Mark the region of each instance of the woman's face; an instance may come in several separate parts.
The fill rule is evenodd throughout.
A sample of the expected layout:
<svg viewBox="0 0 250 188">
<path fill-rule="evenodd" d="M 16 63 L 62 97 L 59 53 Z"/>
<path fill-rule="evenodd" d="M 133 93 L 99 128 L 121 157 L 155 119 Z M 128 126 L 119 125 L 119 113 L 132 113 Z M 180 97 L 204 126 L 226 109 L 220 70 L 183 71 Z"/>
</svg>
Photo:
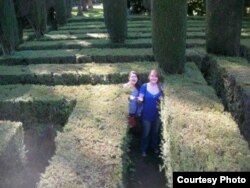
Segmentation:
<svg viewBox="0 0 250 188">
<path fill-rule="evenodd" d="M 137 75 L 133 73 L 132 73 L 129 78 L 129 80 L 130 84 L 135 85 L 137 83 L 138 79 Z"/>
<path fill-rule="evenodd" d="M 157 84 L 158 83 L 158 79 L 159 79 L 156 73 L 152 72 L 149 74 L 149 82 L 153 84 Z"/>
</svg>

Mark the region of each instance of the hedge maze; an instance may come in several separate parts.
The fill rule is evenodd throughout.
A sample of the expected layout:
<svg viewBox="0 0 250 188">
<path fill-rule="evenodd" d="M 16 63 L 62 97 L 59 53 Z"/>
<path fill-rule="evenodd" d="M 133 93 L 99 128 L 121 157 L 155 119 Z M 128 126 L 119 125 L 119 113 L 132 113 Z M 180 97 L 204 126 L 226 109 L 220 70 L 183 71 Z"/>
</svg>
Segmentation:
<svg viewBox="0 0 250 188">
<path fill-rule="evenodd" d="M 57 31 L 50 31 L 44 37 L 34 40 L 32 30 L 25 30 L 24 43 L 18 46 L 17 51 L 11 56 L 0 56 L 0 156 L 1 164 L 13 165 L 15 163 L 3 162 L 10 158 L 9 147 L 15 154 L 11 154 L 11 161 L 18 161 L 18 165 L 7 167 L 10 171 L 0 175 L 0 186 L 14 186 L 25 187 L 29 183 L 40 188 L 73 187 L 122 187 L 126 184 L 129 164 L 128 149 L 130 141 L 127 128 L 127 94 L 121 87 L 123 83 L 127 82 L 127 77 L 130 70 L 135 70 L 139 72 L 143 82 L 147 82 L 147 76 L 150 70 L 159 66 L 153 55 L 151 35 L 151 22 L 148 16 L 130 16 L 127 20 L 127 37 L 124 44 L 114 44 L 109 41 L 103 17 L 89 18 L 83 16 L 73 17 L 65 25 L 59 27 Z M 187 17 L 186 61 L 184 74 L 164 74 L 164 81 L 166 97 L 161 106 L 161 117 L 163 122 L 161 155 L 164 163 L 166 177 L 171 187 L 172 171 L 250 171 L 250 152 L 248 147 L 250 131 L 250 66 L 249 19 L 243 18 L 241 44 L 241 57 L 230 57 L 212 55 L 206 52 L 205 17 Z M 12 173 L 14 168 L 19 172 L 26 170 L 30 175 L 35 168 L 40 170 L 31 181 L 25 182 L 25 178 L 18 173 Z M 33 163 L 38 162 L 29 158 L 40 154 L 36 149 L 42 151 L 48 151 L 44 157 L 40 158 L 42 167 L 34 167 Z M 23 181 L 11 182 L 12 178 L 18 178 Z M 1 180 L 5 177 L 11 177 L 10 181 Z"/>
</svg>

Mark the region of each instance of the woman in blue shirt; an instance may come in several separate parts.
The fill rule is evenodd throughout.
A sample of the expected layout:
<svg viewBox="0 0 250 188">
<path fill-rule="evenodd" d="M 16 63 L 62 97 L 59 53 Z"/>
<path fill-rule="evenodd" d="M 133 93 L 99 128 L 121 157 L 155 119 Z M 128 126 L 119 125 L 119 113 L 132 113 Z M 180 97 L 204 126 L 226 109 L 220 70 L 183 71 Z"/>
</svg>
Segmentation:
<svg viewBox="0 0 250 188">
<path fill-rule="evenodd" d="M 159 136 L 160 124 L 159 105 L 160 100 L 163 96 L 162 89 L 160 84 L 160 80 L 159 73 L 157 70 L 151 70 L 149 76 L 148 75 L 149 82 L 142 85 L 140 91 L 139 98 L 137 99 L 143 103 L 142 119 L 143 125 L 143 130 L 141 144 L 141 148 L 142 156 L 145 157 L 150 143 L 156 154 L 157 153 L 159 152 L 158 147 Z"/>
</svg>

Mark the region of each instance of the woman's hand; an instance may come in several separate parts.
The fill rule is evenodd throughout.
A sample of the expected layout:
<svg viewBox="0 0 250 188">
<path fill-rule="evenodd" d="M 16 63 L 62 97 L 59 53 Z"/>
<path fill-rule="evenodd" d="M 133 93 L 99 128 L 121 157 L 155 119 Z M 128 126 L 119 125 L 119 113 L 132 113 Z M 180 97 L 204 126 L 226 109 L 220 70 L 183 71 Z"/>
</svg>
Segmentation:
<svg viewBox="0 0 250 188">
<path fill-rule="evenodd" d="M 135 96 L 131 95 L 129 97 L 130 100 L 134 100 L 135 98 Z"/>
<path fill-rule="evenodd" d="M 140 103 L 144 102 L 143 101 L 143 97 L 139 96 L 138 98 L 137 96 L 137 101 Z"/>
</svg>

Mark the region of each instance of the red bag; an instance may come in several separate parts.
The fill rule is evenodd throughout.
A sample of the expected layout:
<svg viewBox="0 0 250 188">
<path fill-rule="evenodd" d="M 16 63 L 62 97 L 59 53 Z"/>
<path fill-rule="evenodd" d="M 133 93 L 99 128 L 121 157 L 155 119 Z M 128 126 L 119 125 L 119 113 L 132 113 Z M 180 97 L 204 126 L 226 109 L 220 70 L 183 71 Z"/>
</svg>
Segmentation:
<svg viewBox="0 0 250 188">
<path fill-rule="evenodd" d="M 138 123 L 137 117 L 135 116 L 129 116 L 128 119 L 128 124 L 130 128 L 136 127 Z"/>
</svg>

